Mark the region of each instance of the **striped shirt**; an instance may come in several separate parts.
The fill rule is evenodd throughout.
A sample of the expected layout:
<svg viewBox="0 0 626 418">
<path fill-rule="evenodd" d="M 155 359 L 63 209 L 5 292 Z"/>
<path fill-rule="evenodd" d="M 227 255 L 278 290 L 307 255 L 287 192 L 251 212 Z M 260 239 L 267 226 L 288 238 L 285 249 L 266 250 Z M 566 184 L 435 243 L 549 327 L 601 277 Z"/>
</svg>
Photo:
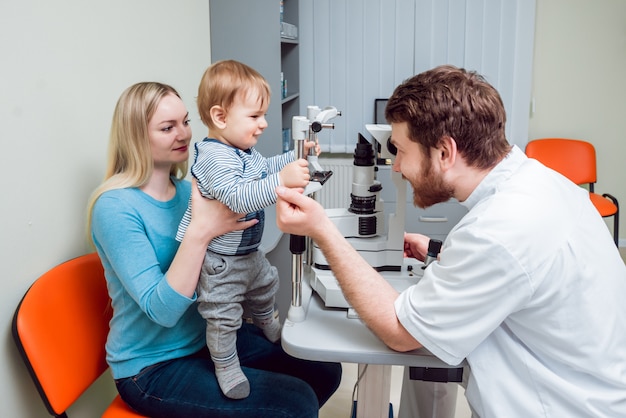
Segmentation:
<svg viewBox="0 0 626 418">
<path fill-rule="evenodd" d="M 190 171 L 197 180 L 199 190 L 204 197 L 219 200 L 236 213 L 246 213 L 244 220 L 259 219 L 257 224 L 242 231 L 234 231 L 213 239 L 207 248 L 214 252 L 225 255 L 242 255 L 256 251 L 260 243 L 264 226 L 264 208 L 276 203 L 275 189 L 279 184 L 279 173 L 282 168 L 296 158 L 293 150 L 267 159 L 253 148 L 241 150 L 211 138 L 206 138 L 201 142 L 196 143 L 194 161 Z M 191 219 L 191 199 L 178 229 L 176 239 L 181 241 Z"/>
</svg>

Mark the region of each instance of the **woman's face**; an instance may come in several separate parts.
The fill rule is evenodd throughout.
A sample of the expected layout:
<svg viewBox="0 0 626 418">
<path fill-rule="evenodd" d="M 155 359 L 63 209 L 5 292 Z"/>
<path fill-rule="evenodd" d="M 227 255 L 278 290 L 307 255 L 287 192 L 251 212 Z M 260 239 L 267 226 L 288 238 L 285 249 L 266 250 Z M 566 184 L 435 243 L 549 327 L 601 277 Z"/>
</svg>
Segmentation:
<svg viewBox="0 0 626 418">
<path fill-rule="evenodd" d="M 168 94 L 162 98 L 155 112 L 148 123 L 148 134 L 155 168 L 161 167 L 169 170 L 172 164 L 179 163 L 187 160 L 189 155 L 189 145 L 191 138 L 191 130 L 189 116 L 185 106 L 181 99 L 173 94 Z"/>
</svg>

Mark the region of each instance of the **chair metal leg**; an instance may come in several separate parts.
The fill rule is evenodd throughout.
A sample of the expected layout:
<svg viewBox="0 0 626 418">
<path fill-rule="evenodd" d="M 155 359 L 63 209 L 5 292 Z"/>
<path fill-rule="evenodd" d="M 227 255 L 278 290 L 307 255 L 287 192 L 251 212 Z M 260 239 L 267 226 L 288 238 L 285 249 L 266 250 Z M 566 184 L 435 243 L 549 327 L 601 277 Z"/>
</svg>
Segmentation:
<svg viewBox="0 0 626 418">
<path fill-rule="evenodd" d="M 602 196 L 609 199 L 614 203 L 617 208 L 617 209 L 616 213 L 612 216 L 614 216 L 614 240 L 617 247 L 619 247 L 619 205 L 618 201 L 615 197 L 610 194 L 606 193 L 605 192 Z"/>
<path fill-rule="evenodd" d="M 618 210 L 614 216 L 614 238 L 616 246 L 619 247 L 619 208 Z"/>
</svg>

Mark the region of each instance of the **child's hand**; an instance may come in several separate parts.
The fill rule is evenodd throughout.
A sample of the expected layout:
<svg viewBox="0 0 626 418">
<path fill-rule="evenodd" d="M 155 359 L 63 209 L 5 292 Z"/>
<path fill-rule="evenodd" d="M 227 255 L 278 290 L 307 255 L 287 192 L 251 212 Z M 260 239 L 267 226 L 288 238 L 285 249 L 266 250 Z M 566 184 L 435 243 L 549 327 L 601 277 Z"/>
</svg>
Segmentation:
<svg viewBox="0 0 626 418">
<path fill-rule="evenodd" d="M 304 143 L 305 155 L 309 155 L 310 149 L 313 148 L 315 149 L 315 156 L 319 156 L 321 152 L 321 147 L 320 147 L 318 142 L 316 141 L 304 141 Z"/>
<path fill-rule="evenodd" d="M 298 187 L 305 187 L 309 183 L 310 175 L 308 166 L 308 162 L 304 159 L 298 159 L 298 160 L 288 164 L 279 172 L 280 185 L 291 188 Z"/>
</svg>

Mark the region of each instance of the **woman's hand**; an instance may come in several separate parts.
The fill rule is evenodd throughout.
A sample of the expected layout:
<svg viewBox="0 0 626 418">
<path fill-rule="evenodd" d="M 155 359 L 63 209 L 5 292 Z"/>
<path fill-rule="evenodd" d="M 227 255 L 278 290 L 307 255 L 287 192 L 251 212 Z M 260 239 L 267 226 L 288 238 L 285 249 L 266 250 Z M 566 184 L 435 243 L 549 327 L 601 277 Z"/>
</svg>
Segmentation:
<svg viewBox="0 0 626 418">
<path fill-rule="evenodd" d="M 237 214 L 230 210 L 227 206 L 215 199 L 209 199 L 202 196 L 198 188 L 195 177 L 192 181 L 192 209 L 191 222 L 201 225 L 209 239 L 207 245 L 211 239 L 229 232 L 241 230 L 245 229 L 257 223 L 256 219 L 248 221 L 240 221 L 246 214 Z"/>
<path fill-rule="evenodd" d="M 177 253 L 166 275 L 171 287 L 181 294 L 192 297 L 196 288 L 207 247 L 212 239 L 228 232 L 245 229 L 257 223 L 256 219 L 248 221 L 238 221 L 245 215 L 232 212 L 227 206 L 216 200 L 202 197 L 196 182 L 193 178 L 191 189 L 191 208 L 192 212 L 191 219 Z"/>
</svg>

